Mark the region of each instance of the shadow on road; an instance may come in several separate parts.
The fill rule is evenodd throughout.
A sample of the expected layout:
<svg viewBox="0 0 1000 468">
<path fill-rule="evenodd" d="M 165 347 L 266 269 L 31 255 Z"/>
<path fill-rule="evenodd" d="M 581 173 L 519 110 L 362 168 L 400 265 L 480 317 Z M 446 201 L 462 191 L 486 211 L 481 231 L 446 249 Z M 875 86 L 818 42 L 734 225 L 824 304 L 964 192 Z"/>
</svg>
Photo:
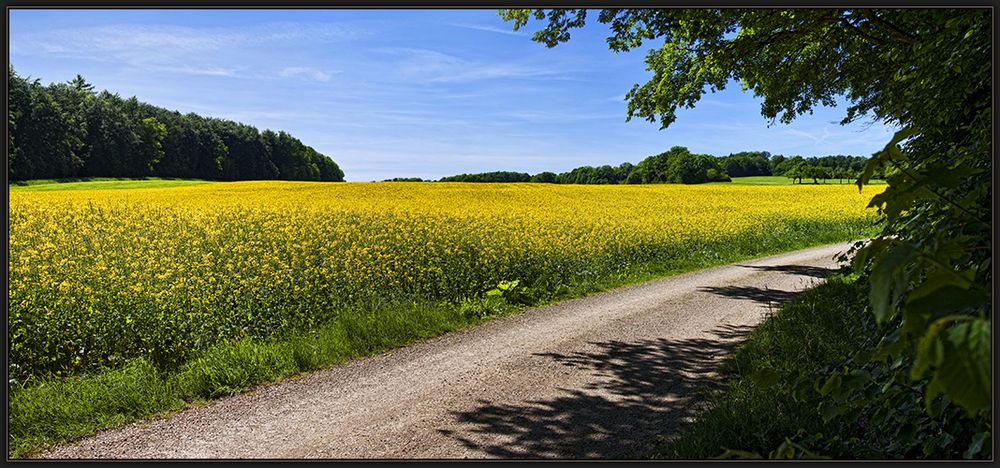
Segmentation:
<svg viewBox="0 0 1000 468">
<path fill-rule="evenodd" d="M 456 430 L 439 430 L 470 448 L 493 456 L 510 458 L 640 458 L 655 445 L 657 435 L 679 428 L 700 407 L 688 401 L 671 401 L 675 398 L 722 387 L 723 382 L 712 373 L 724 355 L 743 339 L 752 327 L 725 326 L 712 331 L 714 338 L 679 340 L 656 339 L 636 342 L 612 341 L 592 344 L 597 350 L 564 354 L 536 354 L 572 368 L 589 372 L 599 379 L 580 389 L 561 389 L 558 397 L 515 404 L 499 404 L 481 400 L 474 410 L 452 413 L 461 424 Z"/>
<path fill-rule="evenodd" d="M 825 278 L 830 276 L 839 269 L 802 265 L 783 265 L 765 266 L 743 265 L 735 265 L 741 267 L 764 271 L 774 272 L 772 271 L 782 272 L 795 275 L 808 276 L 819 278 Z"/>
<path fill-rule="evenodd" d="M 799 292 L 788 291 L 764 288 L 735 286 L 724 286 L 720 287 L 705 287 L 699 288 L 699 291 L 706 292 L 736 299 L 751 300 L 764 305 L 777 307 L 799 294 Z"/>
</svg>

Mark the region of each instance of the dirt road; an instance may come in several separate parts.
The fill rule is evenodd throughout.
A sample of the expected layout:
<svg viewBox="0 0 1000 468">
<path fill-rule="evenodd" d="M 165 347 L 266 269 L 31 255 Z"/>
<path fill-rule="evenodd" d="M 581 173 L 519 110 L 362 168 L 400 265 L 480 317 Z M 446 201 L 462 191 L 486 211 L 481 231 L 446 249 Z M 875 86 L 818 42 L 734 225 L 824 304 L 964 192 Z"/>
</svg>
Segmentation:
<svg viewBox="0 0 1000 468">
<path fill-rule="evenodd" d="M 832 257 L 848 248 L 848 244 L 838 244 L 686 274 L 548 306 L 292 380 L 258 388 L 252 392 L 181 412 L 168 418 L 124 426 L 40 454 L 49 458 L 540 458 L 640 458 L 656 441 L 657 435 L 678 431 L 698 407 L 698 393 L 719 384 L 712 371 L 720 360 L 774 306 L 820 280 L 837 264 Z"/>
</svg>

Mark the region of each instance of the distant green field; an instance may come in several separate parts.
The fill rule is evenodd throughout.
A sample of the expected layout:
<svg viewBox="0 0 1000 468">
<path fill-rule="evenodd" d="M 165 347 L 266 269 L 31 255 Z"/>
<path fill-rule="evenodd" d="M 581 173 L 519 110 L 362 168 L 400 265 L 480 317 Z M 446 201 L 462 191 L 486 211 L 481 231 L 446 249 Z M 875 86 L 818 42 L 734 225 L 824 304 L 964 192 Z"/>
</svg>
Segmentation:
<svg viewBox="0 0 1000 468">
<path fill-rule="evenodd" d="M 793 180 L 784 176 L 751 176 L 747 177 L 736 177 L 732 178 L 732 182 L 714 182 L 709 184 L 755 185 L 793 185 Z M 853 184 L 856 179 L 821 179 L 819 184 Z M 869 184 L 874 185 L 885 184 L 884 180 L 872 180 Z M 811 179 L 807 179 L 806 185 L 811 185 Z"/>
<path fill-rule="evenodd" d="M 165 188 L 190 186 L 211 183 L 211 181 L 196 179 L 167 179 L 150 177 L 142 179 L 120 178 L 57 179 L 42 179 L 14 182 L 8 185 L 10 192 L 27 192 L 73 190 L 99 190 L 122 189 Z"/>
</svg>

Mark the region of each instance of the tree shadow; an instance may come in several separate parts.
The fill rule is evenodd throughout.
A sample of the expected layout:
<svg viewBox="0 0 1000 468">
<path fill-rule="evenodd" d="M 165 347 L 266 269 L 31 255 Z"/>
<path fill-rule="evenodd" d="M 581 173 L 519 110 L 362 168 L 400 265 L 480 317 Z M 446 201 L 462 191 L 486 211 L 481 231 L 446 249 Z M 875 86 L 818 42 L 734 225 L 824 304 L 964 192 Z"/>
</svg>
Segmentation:
<svg viewBox="0 0 1000 468">
<path fill-rule="evenodd" d="M 763 271 L 774 271 L 803 276 L 809 276 L 819 278 L 826 278 L 837 272 L 838 268 L 827 268 L 814 266 L 800 265 L 780 265 L 768 266 L 746 265 L 736 265 L 740 267 L 753 269 Z"/>
<path fill-rule="evenodd" d="M 799 294 L 799 292 L 788 291 L 773 289 L 752 287 L 734 286 L 723 286 L 721 287 L 705 287 L 699 288 L 699 291 L 706 292 L 736 299 L 751 300 L 764 305 L 773 306 L 777 306 L 782 304 Z"/>
<path fill-rule="evenodd" d="M 680 340 L 656 339 L 633 342 L 611 341 L 592 344 L 597 350 L 565 354 L 545 353 L 535 355 L 554 360 L 562 365 L 591 373 L 595 381 L 578 389 L 559 389 L 561 394 L 555 398 L 512 404 L 500 404 L 480 399 L 475 409 L 452 413 L 460 424 L 456 430 L 438 430 L 470 448 L 494 456 L 506 458 L 641 458 L 657 444 L 657 436 L 680 428 L 702 407 L 687 398 L 699 401 L 696 395 L 721 388 L 723 381 L 714 372 L 721 360 L 753 327 L 724 326 L 712 331 L 714 337 Z"/>
</svg>

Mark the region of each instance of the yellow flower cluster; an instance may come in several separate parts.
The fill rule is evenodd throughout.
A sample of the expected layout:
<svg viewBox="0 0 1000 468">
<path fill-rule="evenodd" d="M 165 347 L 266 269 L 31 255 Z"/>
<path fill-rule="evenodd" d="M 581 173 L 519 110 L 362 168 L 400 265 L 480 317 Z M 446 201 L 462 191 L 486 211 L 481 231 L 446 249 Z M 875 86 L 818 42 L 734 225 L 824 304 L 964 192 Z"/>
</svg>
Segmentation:
<svg viewBox="0 0 1000 468">
<path fill-rule="evenodd" d="M 790 186 L 748 186 L 485 184 L 439 183 L 326 183 L 270 181 L 208 184 L 169 189 L 62 191 L 10 194 L 10 325 L 12 374 L 72 372 L 143 354 L 167 365 L 219 339 L 272 336 L 284 330 L 310 328 L 350 308 L 382 301 L 457 301 L 480 294 L 505 279 L 541 290 L 551 291 L 584 278 L 601 278 L 652 262 L 689 258 L 697 252 L 739 248 L 751 254 L 783 239 L 815 235 L 833 227 L 865 233 L 875 213 L 864 207 L 878 188 L 869 186 L 863 193 L 848 185 Z"/>
</svg>

